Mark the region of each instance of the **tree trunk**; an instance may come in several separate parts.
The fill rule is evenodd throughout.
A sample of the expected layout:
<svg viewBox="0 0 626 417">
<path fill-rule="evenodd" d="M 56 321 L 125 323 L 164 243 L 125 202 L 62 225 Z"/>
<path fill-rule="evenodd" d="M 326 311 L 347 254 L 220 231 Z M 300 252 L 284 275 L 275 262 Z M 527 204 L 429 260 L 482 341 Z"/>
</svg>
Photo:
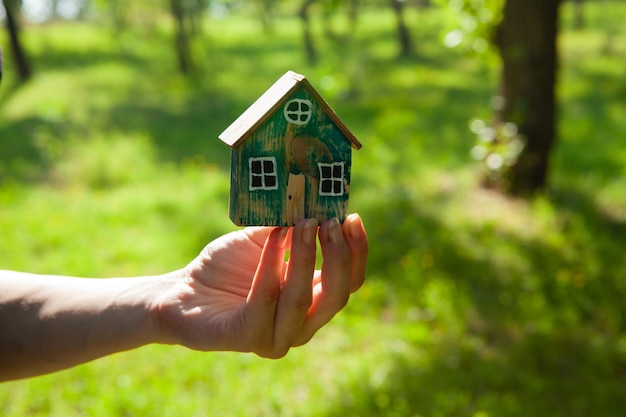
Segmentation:
<svg viewBox="0 0 626 417">
<path fill-rule="evenodd" d="M 505 174 L 503 185 L 508 192 L 515 195 L 529 195 L 546 186 L 549 166 L 549 157 L 555 141 L 556 105 L 555 91 L 557 64 L 557 51 L 556 40 L 558 29 L 558 11 L 561 0 L 507 0 L 504 8 L 503 19 L 498 29 L 496 40 L 502 61 L 501 95 L 503 99 L 503 105 L 497 112 L 496 118 L 501 122 L 512 122 L 517 125 L 519 134 L 525 138 L 526 144 L 515 164 Z"/>
<path fill-rule="evenodd" d="M 580 30 L 584 29 L 585 25 L 584 4 L 584 0 L 574 0 L 574 29 Z"/>
<path fill-rule="evenodd" d="M 404 15 L 404 0 L 389 0 L 396 17 L 396 24 L 399 44 L 400 46 L 400 56 L 405 57 L 410 56 L 413 51 L 413 46 L 409 29 L 405 22 Z"/>
<path fill-rule="evenodd" d="M 350 32 L 351 35 L 355 33 L 356 31 L 358 19 L 359 11 L 359 0 L 348 0 L 348 17 Z"/>
<path fill-rule="evenodd" d="M 170 0 L 170 10 L 174 19 L 175 25 L 175 48 L 180 71 L 184 74 L 189 74 L 193 68 L 193 62 L 191 53 L 189 28 L 186 19 L 187 21 L 186 11 L 182 2 L 182 0 Z"/>
<path fill-rule="evenodd" d="M 32 71 L 31 66 L 24 49 L 21 43 L 19 34 L 20 30 L 17 15 L 18 6 L 16 0 L 3 0 L 6 15 L 5 24 L 8 32 L 12 55 L 16 66 L 19 79 L 23 82 L 28 81 L 32 76 Z"/>
<path fill-rule="evenodd" d="M 274 23 L 275 5 L 272 0 L 256 0 L 255 3 L 258 9 L 260 19 L 263 29 L 267 33 L 274 33 Z"/>
<path fill-rule="evenodd" d="M 310 6 L 317 0 L 304 0 L 299 10 L 299 16 L 302 22 L 303 38 L 304 45 L 307 58 L 308 62 L 312 65 L 315 65 L 317 61 L 317 51 L 313 39 L 310 22 L 309 12 Z"/>
<path fill-rule="evenodd" d="M 1 46 L 0 47 L 0 86 L 2 81 L 3 67 L 3 50 Z"/>
</svg>

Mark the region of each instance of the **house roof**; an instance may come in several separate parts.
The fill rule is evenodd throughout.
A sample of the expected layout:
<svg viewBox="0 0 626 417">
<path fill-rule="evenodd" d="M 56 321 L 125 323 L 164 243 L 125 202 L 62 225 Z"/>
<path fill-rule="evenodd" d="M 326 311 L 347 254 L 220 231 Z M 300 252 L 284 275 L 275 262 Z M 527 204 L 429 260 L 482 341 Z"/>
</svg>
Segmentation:
<svg viewBox="0 0 626 417">
<path fill-rule="evenodd" d="M 339 118 L 334 111 L 322 97 L 312 86 L 305 77 L 292 71 L 288 71 L 278 80 L 226 129 L 218 136 L 222 141 L 232 148 L 236 148 L 246 139 L 281 106 L 288 96 L 301 84 L 312 94 L 339 129 L 348 139 L 354 149 L 359 149 L 363 146 Z"/>
</svg>

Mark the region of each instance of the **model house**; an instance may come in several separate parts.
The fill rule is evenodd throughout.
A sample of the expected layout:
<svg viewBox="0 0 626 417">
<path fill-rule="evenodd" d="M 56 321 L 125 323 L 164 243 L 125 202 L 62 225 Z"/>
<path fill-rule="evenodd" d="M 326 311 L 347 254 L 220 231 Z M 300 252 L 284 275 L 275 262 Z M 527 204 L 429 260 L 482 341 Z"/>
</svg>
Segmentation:
<svg viewBox="0 0 626 417">
<path fill-rule="evenodd" d="M 304 218 L 316 218 L 321 222 L 337 216 L 341 221 L 346 217 L 350 187 L 352 149 L 361 149 L 361 144 L 304 76 L 289 71 L 276 82 L 218 137 L 231 148 L 231 175 L 229 213 L 231 220 L 238 225 L 290 226 Z"/>
</svg>

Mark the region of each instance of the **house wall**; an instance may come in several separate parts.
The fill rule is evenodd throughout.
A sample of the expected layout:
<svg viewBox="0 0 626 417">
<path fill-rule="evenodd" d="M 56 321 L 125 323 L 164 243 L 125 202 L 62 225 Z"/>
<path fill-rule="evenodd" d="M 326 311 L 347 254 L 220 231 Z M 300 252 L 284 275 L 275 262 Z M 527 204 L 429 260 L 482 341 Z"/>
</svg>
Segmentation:
<svg viewBox="0 0 626 417">
<path fill-rule="evenodd" d="M 286 98 L 276 112 L 257 129 L 252 136 L 231 152 L 231 177 L 230 218 L 237 225 L 266 225 L 289 226 L 287 211 L 287 196 L 286 191 L 289 174 L 305 174 L 305 200 L 304 215 L 308 218 L 318 218 L 321 222 L 334 216 L 343 221 L 347 214 L 351 165 L 351 149 L 350 142 L 331 120 L 305 88 L 301 87 L 290 96 Z M 250 157 L 276 157 L 278 189 L 249 191 L 250 174 L 248 161 Z M 344 194 L 340 196 L 319 196 L 319 172 L 318 163 L 344 162 Z M 311 100 L 312 106 L 312 118 L 307 124 L 302 126 L 288 123 L 283 114 L 283 104 L 295 98 Z"/>
</svg>

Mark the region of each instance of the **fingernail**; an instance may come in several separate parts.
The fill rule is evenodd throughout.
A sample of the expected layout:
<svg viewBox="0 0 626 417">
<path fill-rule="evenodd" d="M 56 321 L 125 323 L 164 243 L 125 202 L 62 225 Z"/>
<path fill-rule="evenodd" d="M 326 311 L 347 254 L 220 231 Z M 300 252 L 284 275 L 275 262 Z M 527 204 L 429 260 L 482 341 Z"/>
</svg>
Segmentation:
<svg viewBox="0 0 626 417">
<path fill-rule="evenodd" d="M 314 244 L 317 232 L 318 224 L 318 220 L 314 218 L 307 220 L 304 226 L 302 234 L 302 238 L 305 244 L 309 245 Z"/>
<path fill-rule="evenodd" d="M 330 222 L 329 227 L 329 235 L 331 242 L 337 244 L 342 242 L 343 240 L 343 234 L 339 220 L 337 218 L 333 218 Z"/>
<path fill-rule="evenodd" d="M 277 241 L 278 245 L 282 248 L 286 247 L 286 243 L 289 230 L 289 228 L 287 227 L 281 227 L 279 233 L 277 237 Z"/>
<path fill-rule="evenodd" d="M 351 237 L 359 239 L 364 236 L 364 230 L 362 224 L 362 220 L 359 214 L 355 213 L 348 216 L 349 223 L 348 224 L 348 231 Z"/>
</svg>

